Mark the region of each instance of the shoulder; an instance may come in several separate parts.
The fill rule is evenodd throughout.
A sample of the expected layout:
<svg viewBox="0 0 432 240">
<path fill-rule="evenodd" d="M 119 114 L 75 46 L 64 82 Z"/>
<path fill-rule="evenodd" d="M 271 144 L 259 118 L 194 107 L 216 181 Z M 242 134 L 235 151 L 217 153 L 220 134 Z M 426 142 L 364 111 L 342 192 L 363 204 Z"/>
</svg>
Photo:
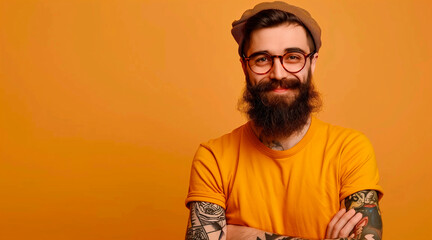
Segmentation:
<svg viewBox="0 0 432 240">
<path fill-rule="evenodd" d="M 369 139 L 360 131 L 349 128 L 334 125 L 326 123 L 322 123 L 327 126 L 327 133 L 329 140 L 329 144 L 336 155 L 337 153 L 340 170 L 340 176 L 344 179 L 352 178 L 350 176 L 363 176 L 360 178 L 367 179 L 373 177 L 375 181 L 378 175 L 375 154 L 373 147 Z"/>
<path fill-rule="evenodd" d="M 192 164 L 192 170 L 191 175 L 198 176 L 199 181 L 195 180 L 193 182 L 200 182 L 203 180 L 206 182 L 218 182 L 213 186 L 227 186 L 223 183 L 226 182 L 236 163 L 239 150 L 239 146 L 244 134 L 243 132 L 248 124 L 244 124 L 231 132 L 210 140 L 204 143 L 201 143 L 196 152 Z"/>
<path fill-rule="evenodd" d="M 338 146 L 342 148 L 341 150 L 354 147 L 354 148 L 359 147 L 363 148 L 372 149 L 372 145 L 371 145 L 370 141 L 365 134 L 360 131 L 350 128 L 335 125 L 319 120 L 317 120 L 319 128 L 319 133 L 324 136 L 330 144 Z"/>
<path fill-rule="evenodd" d="M 229 151 L 239 145 L 242 140 L 245 133 L 246 130 L 247 132 L 248 123 L 246 123 L 228 133 L 221 136 L 200 144 L 200 147 L 204 148 L 214 153 L 220 153 L 223 151 Z"/>
</svg>

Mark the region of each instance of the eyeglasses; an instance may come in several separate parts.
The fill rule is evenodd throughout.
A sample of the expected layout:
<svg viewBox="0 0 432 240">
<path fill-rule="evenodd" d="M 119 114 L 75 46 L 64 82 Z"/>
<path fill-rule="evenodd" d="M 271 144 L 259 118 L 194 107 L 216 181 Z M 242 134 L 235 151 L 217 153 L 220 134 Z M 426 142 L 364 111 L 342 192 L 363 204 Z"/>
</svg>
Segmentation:
<svg viewBox="0 0 432 240">
<path fill-rule="evenodd" d="M 282 65 L 285 70 L 290 73 L 296 73 L 301 71 L 305 67 L 306 63 L 306 59 L 314 54 L 314 51 L 308 54 L 304 54 L 303 52 L 288 52 L 283 55 L 271 55 L 267 53 L 260 52 L 252 54 L 248 57 L 243 57 L 245 61 L 247 61 L 248 65 L 252 72 L 261 75 L 267 74 L 272 68 L 274 64 L 274 58 L 278 57 Z"/>
</svg>

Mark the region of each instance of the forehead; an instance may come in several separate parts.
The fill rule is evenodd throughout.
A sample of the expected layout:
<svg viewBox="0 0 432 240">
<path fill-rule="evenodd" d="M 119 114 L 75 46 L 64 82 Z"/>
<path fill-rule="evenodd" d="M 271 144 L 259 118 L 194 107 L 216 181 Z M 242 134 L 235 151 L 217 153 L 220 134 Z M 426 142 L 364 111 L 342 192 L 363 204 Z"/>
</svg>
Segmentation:
<svg viewBox="0 0 432 240">
<path fill-rule="evenodd" d="M 252 32 L 250 37 L 250 41 L 249 48 L 246 53 L 248 56 L 253 53 L 261 51 L 266 51 L 272 54 L 283 54 L 285 49 L 290 48 L 299 48 L 308 53 L 310 50 L 308 44 L 306 30 L 302 26 L 295 24 L 283 24 L 275 27 L 259 29 Z"/>
</svg>

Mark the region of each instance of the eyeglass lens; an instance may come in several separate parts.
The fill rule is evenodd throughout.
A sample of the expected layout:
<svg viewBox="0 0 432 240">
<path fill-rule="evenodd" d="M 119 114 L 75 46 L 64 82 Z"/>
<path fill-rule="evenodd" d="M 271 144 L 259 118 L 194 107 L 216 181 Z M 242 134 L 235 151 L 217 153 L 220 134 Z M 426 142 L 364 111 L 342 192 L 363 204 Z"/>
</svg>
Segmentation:
<svg viewBox="0 0 432 240">
<path fill-rule="evenodd" d="M 271 55 L 265 53 L 261 53 L 250 57 L 249 60 L 249 65 L 252 71 L 256 73 L 261 74 L 268 72 L 272 67 L 275 56 L 272 57 Z M 302 53 L 296 52 L 289 52 L 282 56 L 282 62 L 283 66 L 287 71 L 292 72 L 298 72 L 304 67 L 305 63 L 305 57 Z"/>
</svg>

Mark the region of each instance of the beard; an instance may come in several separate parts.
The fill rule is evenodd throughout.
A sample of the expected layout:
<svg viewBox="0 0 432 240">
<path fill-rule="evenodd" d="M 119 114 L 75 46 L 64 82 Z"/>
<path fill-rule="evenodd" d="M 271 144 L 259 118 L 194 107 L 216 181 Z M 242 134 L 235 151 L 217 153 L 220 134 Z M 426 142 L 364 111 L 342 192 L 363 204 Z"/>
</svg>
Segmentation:
<svg viewBox="0 0 432 240">
<path fill-rule="evenodd" d="M 248 118 L 261 130 L 260 137 L 269 138 L 283 138 L 288 137 L 301 130 L 307 123 L 311 113 L 316 112 L 321 108 L 321 100 L 320 95 L 315 89 L 311 79 L 312 75 L 309 68 L 307 80 L 304 84 L 297 78 L 284 79 L 278 80 L 272 79 L 269 81 L 262 81 L 255 85 L 252 85 L 247 75 L 246 80 L 246 89 L 241 100 L 239 102 L 239 109 L 247 114 Z M 276 94 L 271 92 L 278 87 L 289 89 L 296 92 L 294 97 L 287 94 Z"/>
</svg>

